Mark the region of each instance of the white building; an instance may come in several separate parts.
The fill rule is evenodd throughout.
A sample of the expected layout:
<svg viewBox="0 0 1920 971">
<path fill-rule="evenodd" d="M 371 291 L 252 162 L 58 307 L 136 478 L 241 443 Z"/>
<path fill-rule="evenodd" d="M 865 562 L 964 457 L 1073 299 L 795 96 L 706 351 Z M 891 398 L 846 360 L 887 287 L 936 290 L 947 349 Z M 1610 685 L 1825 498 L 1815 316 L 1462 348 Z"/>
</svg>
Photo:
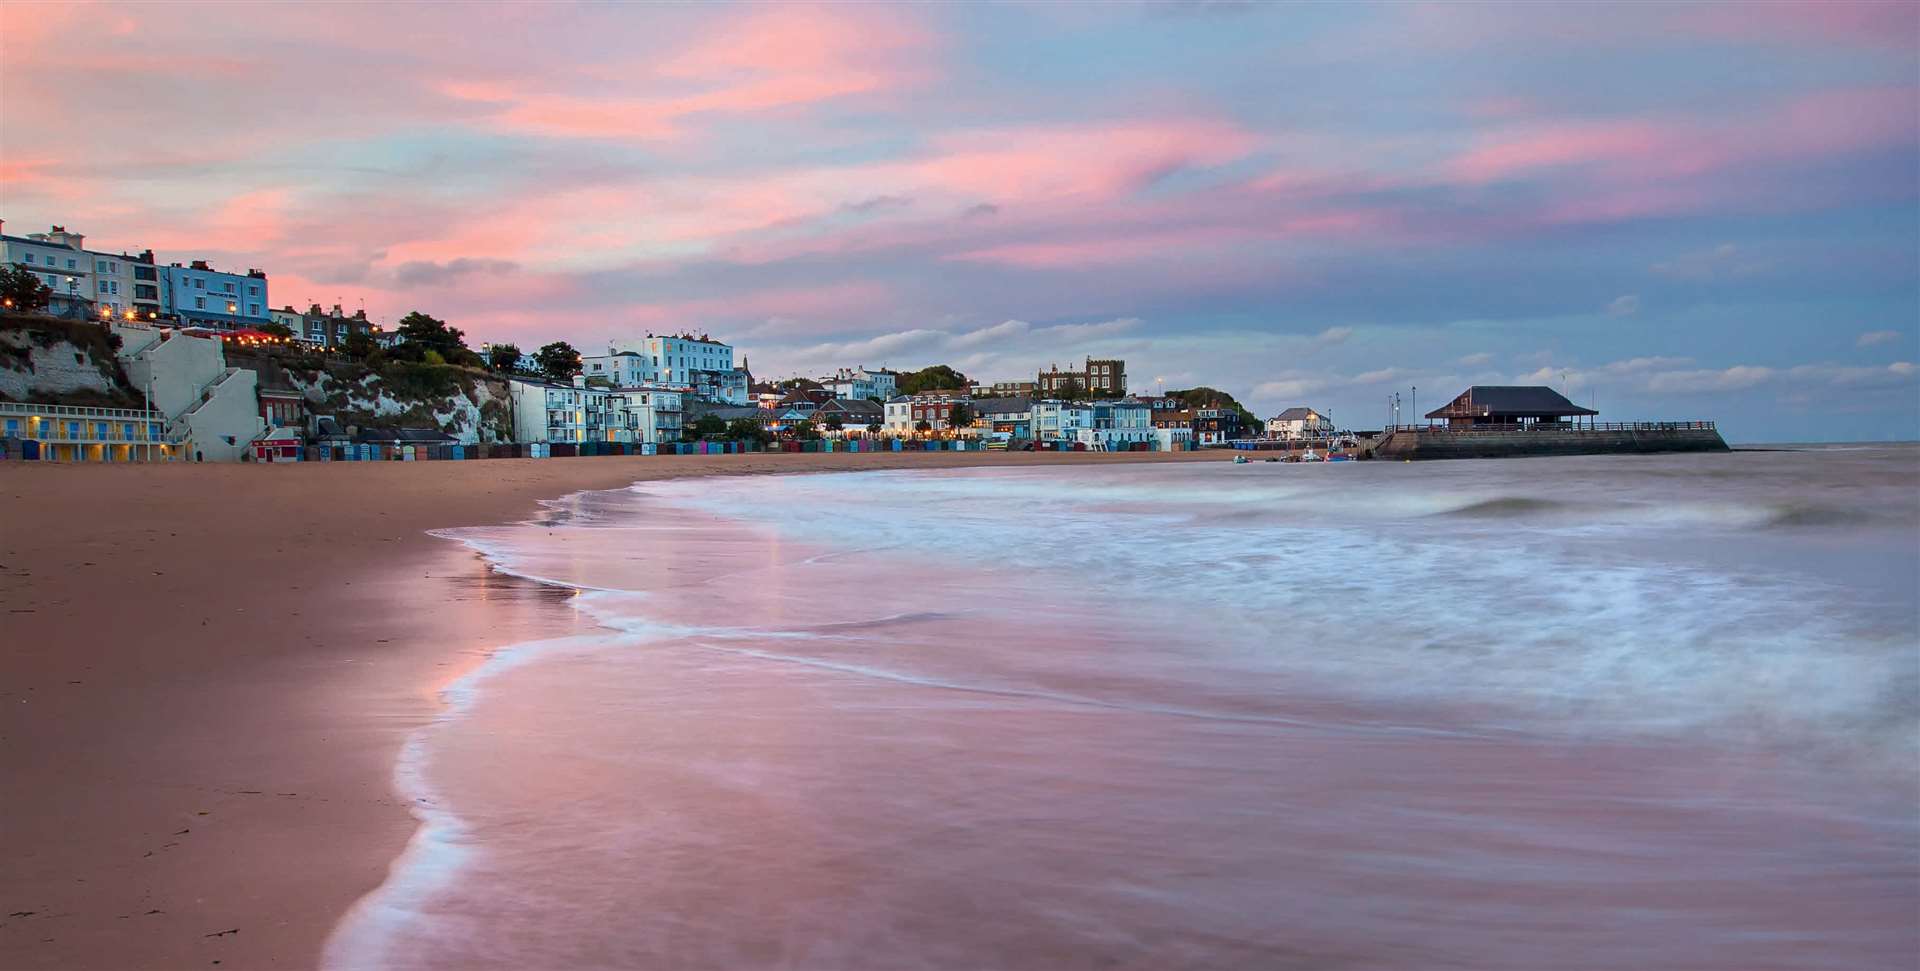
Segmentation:
<svg viewBox="0 0 1920 971">
<path fill-rule="evenodd" d="M 536 379 L 514 377 L 509 379 L 514 441 L 522 443 L 579 444 L 590 442 L 651 443 L 674 442 L 681 437 L 685 393 L 683 389 L 650 385 L 622 388 L 589 385 L 583 375 L 570 384 L 558 384 Z"/>
<path fill-rule="evenodd" d="M 869 370 L 862 366 L 852 369 L 839 369 L 833 377 L 821 379 L 820 384 L 837 398 L 848 399 L 865 399 L 878 398 L 884 401 L 895 396 L 897 388 L 897 373 L 886 370 Z"/>
<path fill-rule="evenodd" d="M 684 393 L 679 389 L 655 386 L 616 389 L 615 393 L 621 434 L 611 440 L 628 442 L 657 444 L 681 440 L 684 423 Z"/>
<path fill-rule="evenodd" d="M 48 311 L 57 315 L 80 314 L 93 315 L 93 257 L 83 250 L 84 236 L 54 225 L 47 233 L 30 233 L 27 237 L 11 236 L 0 232 L 0 261 L 18 266 L 32 273 L 51 290 Z"/>
<path fill-rule="evenodd" d="M 609 398 L 615 393 L 608 389 L 575 385 L 561 385 L 533 379 L 510 378 L 509 383 L 514 441 L 522 443 L 579 443 L 608 440 L 605 435 Z"/>
<path fill-rule="evenodd" d="M 1112 451 L 1126 451 L 1137 445 L 1151 445 L 1158 441 L 1151 419 L 1152 407 L 1147 401 L 1121 400 L 1095 402 L 1091 405 L 1092 415 L 1091 427 L 1075 430 L 1075 439 L 1090 446 Z"/>
<path fill-rule="evenodd" d="M 258 373 L 250 369 L 226 366 L 222 342 L 218 338 L 193 337 L 179 331 L 117 322 L 111 331 L 122 339 L 117 354 L 131 384 L 145 395 L 154 411 L 167 417 L 166 436 L 173 445 L 173 456 L 187 460 L 236 461 L 266 429 L 258 398 Z"/>
<path fill-rule="evenodd" d="M 983 430 L 996 435 L 1004 435 L 1014 440 L 1023 441 L 1033 437 L 1033 402 L 1026 397 L 990 397 L 974 400 L 974 407 Z"/>
<path fill-rule="evenodd" d="M 1304 407 L 1292 407 L 1265 422 L 1268 438 L 1291 441 L 1323 439 L 1332 436 L 1335 430 L 1332 420 L 1328 416 L 1313 409 Z"/>
<path fill-rule="evenodd" d="M 650 363 L 651 357 L 636 351 L 616 351 L 610 348 L 608 354 L 582 357 L 582 374 L 589 379 L 603 379 L 620 388 L 658 384 L 657 368 Z"/>
<path fill-rule="evenodd" d="M 630 352 L 637 360 L 626 363 L 640 383 L 687 387 L 696 397 L 742 406 L 748 402 L 748 381 L 745 371 L 735 366 L 733 347 L 705 336 L 682 335 L 675 336 L 648 336 L 639 341 L 609 348 L 608 354 L 583 359 L 583 366 L 597 361 L 610 368 L 615 365 L 611 359 Z"/>
<path fill-rule="evenodd" d="M 884 426 L 889 432 L 902 433 L 911 431 L 914 423 L 912 416 L 912 398 L 905 396 L 897 396 L 884 401 L 883 406 Z"/>
<path fill-rule="evenodd" d="M 1041 400 L 1032 402 L 1033 438 L 1040 441 L 1076 441 L 1080 430 L 1094 428 L 1094 407 L 1087 403 L 1052 400 Z"/>
</svg>

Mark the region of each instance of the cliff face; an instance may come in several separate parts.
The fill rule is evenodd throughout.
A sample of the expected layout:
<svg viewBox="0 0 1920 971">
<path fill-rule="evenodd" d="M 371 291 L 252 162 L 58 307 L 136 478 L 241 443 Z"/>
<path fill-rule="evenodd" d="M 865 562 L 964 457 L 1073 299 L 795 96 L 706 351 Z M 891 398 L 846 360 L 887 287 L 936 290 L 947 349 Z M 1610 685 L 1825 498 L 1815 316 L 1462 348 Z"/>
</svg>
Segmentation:
<svg viewBox="0 0 1920 971">
<path fill-rule="evenodd" d="M 34 316 L 0 315 L 0 399 L 57 404 L 114 407 L 140 407 L 141 396 L 130 385 L 114 353 L 113 338 L 105 328 L 93 323 Z"/>
<path fill-rule="evenodd" d="M 452 366 L 389 362 L 377 370 L 358 363 L 306 355 L 229 351 L 229 363 L 258 371 L 262 390 L 293 390 L 305 398 L 312 414 L 332 417 L 347 426 L 436 427 L 464 443 L 491 443 L 512 441 L 511 412 L 506 381 L 486 374 Z"/>
</svg>

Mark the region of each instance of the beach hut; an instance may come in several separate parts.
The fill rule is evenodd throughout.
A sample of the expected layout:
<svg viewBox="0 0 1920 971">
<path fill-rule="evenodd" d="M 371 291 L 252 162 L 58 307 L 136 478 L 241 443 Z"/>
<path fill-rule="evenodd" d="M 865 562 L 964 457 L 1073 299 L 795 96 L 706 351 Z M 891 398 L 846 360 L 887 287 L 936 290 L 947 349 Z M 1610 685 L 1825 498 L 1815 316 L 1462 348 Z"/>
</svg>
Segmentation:
<svg viewBox="0 0 1920 971">
<path fill-rule="evenodd" d="M 297 430 L 284 427 L 274 427 L 253 442 L 252 450 L 254 460 L 261 462 L 293 462 L 301 460 L 302 438 Z"/>
</svg>

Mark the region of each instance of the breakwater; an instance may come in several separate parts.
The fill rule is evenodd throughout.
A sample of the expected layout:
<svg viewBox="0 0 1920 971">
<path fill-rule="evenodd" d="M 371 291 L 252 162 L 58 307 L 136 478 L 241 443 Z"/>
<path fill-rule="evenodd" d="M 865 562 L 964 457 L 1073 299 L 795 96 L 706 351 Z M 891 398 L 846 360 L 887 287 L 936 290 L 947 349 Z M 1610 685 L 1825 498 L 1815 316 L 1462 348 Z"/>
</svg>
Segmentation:
<svg viewBox="0 0 1920 971">
<path fill-rule="evenodd" d="M 1393 460 L 1414 460 L 1575 455 L 1730 451 L 1711 421 L 1683 422 L 1613 423 L 1580 428 L 1533 429 L 1527 426 L 1400 428 L 1387 433 L 1372 450 L 1373 458 Z"/>
</svg>

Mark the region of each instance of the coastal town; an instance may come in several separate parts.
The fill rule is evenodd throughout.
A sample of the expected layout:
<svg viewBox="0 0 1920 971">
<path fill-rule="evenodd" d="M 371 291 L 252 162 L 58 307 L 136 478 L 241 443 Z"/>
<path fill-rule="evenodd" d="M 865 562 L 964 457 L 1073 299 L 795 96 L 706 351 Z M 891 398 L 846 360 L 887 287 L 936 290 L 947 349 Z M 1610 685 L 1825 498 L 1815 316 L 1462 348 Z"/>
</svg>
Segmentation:
<svg viewBox="0 0 1920 971">
<path fill-rule="evenodd" d="M 1144 394 L 1130 386 L 1126 360 L 1105 357 L 1036 366 L 1031 379 L 984 381 L 939 363 L 908 371 L 851 362 L 821 376 L 758 380 L 744 351 L 708 333 L 651 333 L 581 349 L 559 340 L 530 351 L 503 342 L 469 346 L 462 330 L 421 312 L 410 313 L 391 328 L 338 304 L 274 307 L 265 270 L 223 271 L 202 260 L 164 263 L 153 253 L 88 248 L 85 235 L 60 226 L 15 237 L 0 223 L 0 458 L 61 462 L 257 462 L 418 460 L 745 452 L 979 450 L 1126 452 L 1231 449 L 1279 461 L 1726 449 L 1711 421 L 1598 425 L 1595 413 L 1547 387 L 1474 387 L 1426 417 L 1428 424 L 1368 429 L 1341 427 L 1328 412 L 1300 404 L 1261 420 L 1227 392 L 1206 386 Z"/>
</svg>

